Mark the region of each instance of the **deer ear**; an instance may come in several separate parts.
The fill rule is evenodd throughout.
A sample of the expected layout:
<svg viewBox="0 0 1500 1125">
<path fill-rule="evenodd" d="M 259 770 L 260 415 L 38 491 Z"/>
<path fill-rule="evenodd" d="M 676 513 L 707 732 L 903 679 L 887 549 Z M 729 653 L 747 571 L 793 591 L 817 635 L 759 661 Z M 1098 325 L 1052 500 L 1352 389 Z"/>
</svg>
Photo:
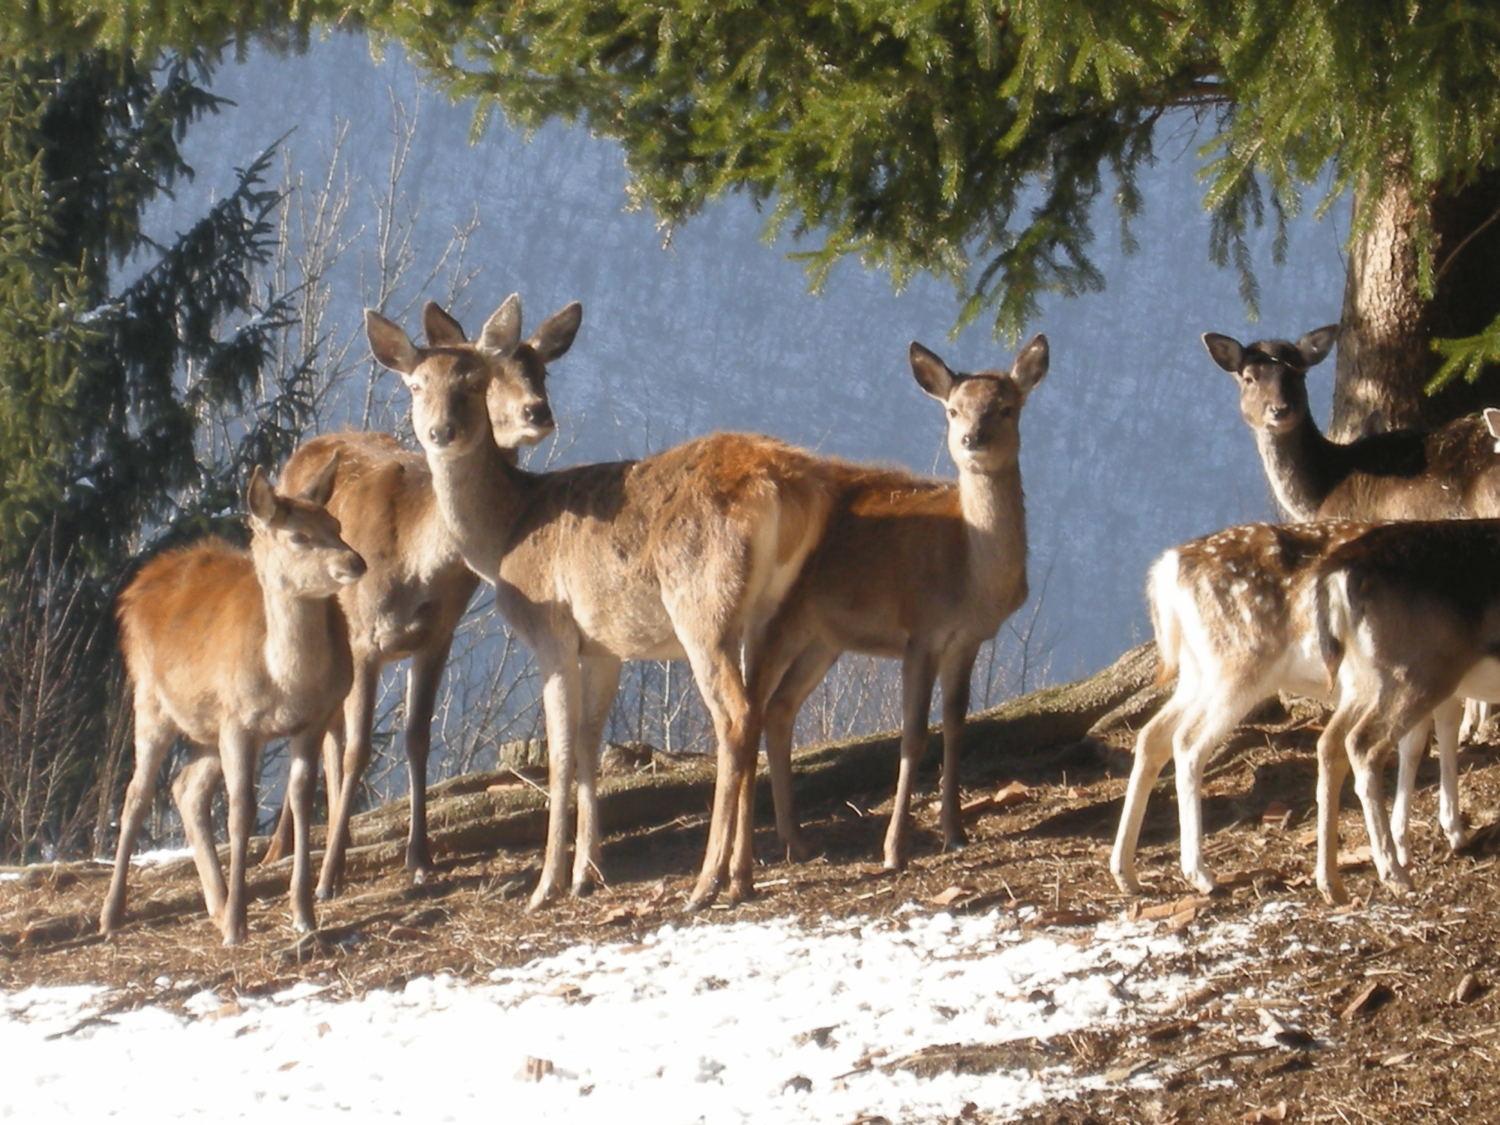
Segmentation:
<svg viewBox="0 0 1500 1125">
<path fill-rule="evenodd" d="M 521 300 L 518 293 L 512 293 L 490 317 L 483 326 L 477 343 L 482 351 L 500 357 L 508 356 L 518 345 L 521 337 L 522 315 Z"/>
<path fill-rule="evenodd" d="M 280 500 L 258 464 L 253 469 L 246 493 L 246 502 L 248 510 L 253 519 L 264 525 L 270 525 L 278 514 Z"/>
<path fill-rule="evenodd" d="M 573 301 L 546 319 L 529 341 L 544 363 L 549 363 L 565 354 L 569 350 L 580 327 L 583 311 L 581 302 Z"/>
<path fill-rule="evenodd" d="M 1238 374 L 1243 365 L 1244 351 L 1243 345 L 1234 338 L 1212 332 L 1202 334 L 1202 340 L 1211 357 L 1222 369 L 1232 374 Z"/>
<path fill-rule="evenodd" d="M 1321 362 L 1331 350 L 1339 334 L 1339 325 L 1335 324 L 1322 327 L 1309 332 L 1302 336 L 1295 345 L 1302 357 L 1306 367 L 1311 367 Z"/>
<path fill-rule="evenodd" d="M 909 359 L 914 377 L 926 394 L 945 403 L 958 379 L 942 359 L 918 342 L 913 341 L 909 348 Z"/>
<path fill-rule="evenodd" d="M 329 460 L 318 474 L 299 494 L 299 498 L 320 506 L 326 507 L 332 495 L 340 461 L 340 454 L 336 452 Z"/>
<path fill-rule="evenodd" d="M 466 343 L 467 337 L 459 322 L 434 302 L 430 301 L 424 306 L 423 317 L 424 328 L 428 347 L 449 346 Z"/>
<path fill-rule="evenodd" d="M 420 353 L 401 328 L 375 310 L 366 308 L 365 315 L 367 334 L 374 358 L 383 366 L 404 375 L 410 375 L 420 361 Z"/>
<path fill-rule="evenodd" d="M 1045 335 L 1039 334 L 1028 342 L 1015 359 L 1011 372 L 1011 378 L 1025 397 L 1044 378 L 1049 369 L 1050 356 L 1049 343 Z"/>
</svg>

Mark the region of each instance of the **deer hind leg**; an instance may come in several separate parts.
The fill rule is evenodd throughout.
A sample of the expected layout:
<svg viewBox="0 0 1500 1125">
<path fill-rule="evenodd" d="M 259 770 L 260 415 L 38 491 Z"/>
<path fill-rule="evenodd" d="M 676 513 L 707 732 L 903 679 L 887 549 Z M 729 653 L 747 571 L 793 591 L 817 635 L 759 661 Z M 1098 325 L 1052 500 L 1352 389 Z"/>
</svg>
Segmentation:
<svg viewBox="0 0 1500 1125">
<path fill-rule="evenodd" d="M 1132 769 L 1124 799 L 1120 821 L 1111 855 L 1110 868 L 1117 885 L 1126 893 L 1140 893 L 1135 860 L 1139 837 L 1150 792 L 1167 761 L 1172 757 L 1175 731 L 1189 716 L 1191 705 L 1190 693 L 1180 687 L 1164 706 L 1139 732 L 1135 745 Z"/>
<path fill-rule="evenodd" d="M 438 644 L 413 655 L 407 675 L 404 740 L 408 768 L 410 819 L 405 865 L 415 884 L 422 885 L 434 870 L 427 828 L 426 791 L 431 742 L 431 726 L 442 675 L 448 658 L 452 637 L 451 632 Z"/>
<path fill-rule="evenodd" d="M 954 850 L 967 845 L 967 836 L 960 817 L 959 765 L 970 700 L 972 668 L 977 654 L 977 648 L 968 648 L 947 657 L 940 665 L 943 720 L 943 758 L 941 784 L 941 825 L 945 850 Z"/>
<path fill-rule="evenodd" d="M 222 771 L 216 754 L 208 748 L 195 748 L 194 757 L 179 773 L 172 786 L 172 794 L 180 814 L 203 890 L 206 910 L 211 920 L 220 925 L 226 897 L 224 876 L 214 845 L 212 819 L 212 798 L 222 779 Z"/>
<path fill-rule="evenodd" d="M 132 778 L 127 788 L 120 818 L 120 831 L 113 873 L 101 913 L 100 933 L 107 936 L 116 930 L 122 921 L 125 908 L 129 862 L 138 835 L 147 813 L 158 775 L 176 734 L 176 730 L 160 707 L 153 693 L 139 688 L 134 695 L 135 760 Z"/>
<path fill-rule="evenodd" d="M 1430 718 L 1422 721 L 1402 735 L 1397 747 L 1398 779 L 1390 817 L 1390 830 L 1396 858 L 1404 868 L 1410 865 L 1409 834 L 1412 804 L 1415 798 L 1416 778 L 1434 726 L 1434 721 Z"/>
<path fill-rule="evenodd" d="M 247 732 L 236 730 L 221 731 L 219 751 L 227 793 L 230 863 L 225 910 L 220 924 L 225 946 L 237 945 L 247 937 L 246 906 L 246 867 L 248 843 L 255 819 L 255 782 L 256 742 Z M 296 818 L 294 805 L 294 841 Z"/>
<path fill-rule="evenodd" d="M 1211 893 L 1218 885 L 1203 856 L 1202 785 L 1206 764 L 1212 752 L 1230 732 L 1249 707 L 1242 698 L 1228 694 L 1221 694 L 1193 714 L 1192 721 L 1178 726 L 1173 738 L 1175 784 L 1177 792 L 1180 835 L 1180 868 L 1185 879 L 1202 894 Z"/>
<path fill-rule="evenodd" d="M 341 725 L 343 738 L 343 758 L 336 777 L 330 776 L 327 781 L 329 800 L 329 821 L 326 844 L 316 894 L 319 900 L 328 901 L 338 894 L 343 882 L 345 857 L 349 839 L 349 823 L 362 779 L 370 757 L 372 723 L 378 664 L 371 659 L 356 664 L 352 684 L 343 704 L 341 718 L 333 721 Z M 291 806 L 291 787 L 289 779 L 287 807 Z"/>
<path fill-rule="evenodd" d="M 936 670 L 933 655 L 915 646 L 909 646 L 903 659 L 902 681 L 903 725 L 897 785 L 891 817 L 884 843 L 884 867 L 888 870 L 902 870 L 908 860 L 910 807 L 916 770 L 927 744 L 928 722 Z"/>
<path fill-rule="evenodd" d="M 602 828 L 599 815 L 597 781 L 602 733 L 619 686 L 621 662 L 614 657 L 589 655 L 581 660 L 581 712 L 576 746 L 578 806 L 571 889 L 574 895 L 588 894 L 596 879 L 602 881 Z"/>
<path fill-rule="evenodd" d="M 1459 739 L 1457 729 L 1462 706 L 1457 700 L 1451 698 L 1433 712 L 1433 724 L 1437 742 L 1440 773 L 1439 822 L 1451 849 L 1455 851 L 1464 844 L 1466 836 L 1458 789 L 1457 752 Z"/>
<path fill-rule="evenodd" d="M 576 747 L 582 703 L 581 674 L 576 643 L 568 647 L 548 638 L 532 645 L 542 677 L 549 773 L 549 809 L 546 844 L 540 880 L 529 901 L 529 909 L 536 910 L 555 900 L 563 891 L 567 871 L 571 813 L 570 802 L 574 780 Z"/>
<path fill-rule="evenodd" d="M 1386 700 L 1379 700 L 1376 707 L 1366 709 L 1350 729 L 1345 739 L 1345 749 L 1354 773 L 1354 787 L 1361 803 L 1375 869 L 1382 883 L 1398 892 L 1411 890 L 1412 883 L 1394 848 L 1390 823 L 1384 805 L 1382 768 L 1393 746 L 1394 732 L 1403 731 L 1420 722 L 1427 709 L 1400 705 L 1393 706 Z"/>
<path fill-rule="evenodd" d="M 1357 718 L 1356 703 L 1349 692 L 1347 700 L 1341 692 L 1341 698 L 1317 743 L 1317 802 L 1318 808 L 1317 885 L 1327 903 L 1337 905 L 1347 902 L 1348 898 L 1337 863 L 1339 840 L 1338 818 L 1340 793 L 1349 768 L 1349 760 L 1344 748 L 1347 735 Z"/>
<path fill-rule="evenodd" d="M 765 704 L 764 725 L 767 763 L 771 781 L 778 836 L 784 845 L 787 861 L 800 863 L 811 857 L 812 850 L 802 834 L 796 813 L 792 785 L 791 756 L 796 718 L 807 697 L 822 680 L 839 655 L 838 651 L 816 643 L 806 648 L 780 673 L 773 665 L 765 668 L 760 678 L 761 684 L 779 680 Z"/>
</svg>

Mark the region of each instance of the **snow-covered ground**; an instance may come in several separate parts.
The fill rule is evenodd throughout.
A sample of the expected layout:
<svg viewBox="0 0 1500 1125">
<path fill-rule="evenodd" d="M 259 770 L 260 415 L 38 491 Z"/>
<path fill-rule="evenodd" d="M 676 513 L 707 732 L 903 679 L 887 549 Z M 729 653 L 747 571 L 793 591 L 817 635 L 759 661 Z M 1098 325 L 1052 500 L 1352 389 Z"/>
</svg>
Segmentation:
<svg viewBox="0 0 1500 1125">
<path fill-rule="evenodd" d="M 997 1043 L 1151 1018 L 1215 971 L 1239 960 L 1251 945 L 1244 924 L 1195 929 L 1196 980 L 1167 971 L 1184 942 L 1153 923 L 1116 922 L 1033 934 L 1012 910 L 965 918 L 912 909 L 880 920 L 666 925 L 638 942 L 576 947 L 469 985 L 444 976 L 412 980 L 403 990 L 334 1001 L 308 982 L 274 997 L 254 999 L 202 993 L 189 1002 L 187 1015 L 152 1007 L 91 1018 L 110 998 L 98 987 L 34 988 L 0 997 L 0 1053 L 9 1076 L 0 1086 L 0 1120 L 129 1119 L 300 1120 L 342 1115 L 354 1120 L 611 1122 L 849 1121 L 870 1113 L 901 1121 L 938 1119 L 958 1114 L 968 1102 L 996 1115 L 1055 1098 L 1099 1078 L 1078 1078 L 1066 1068 L 924 1077 L 884 1064 L 933 1045 Z"/>
</svg>

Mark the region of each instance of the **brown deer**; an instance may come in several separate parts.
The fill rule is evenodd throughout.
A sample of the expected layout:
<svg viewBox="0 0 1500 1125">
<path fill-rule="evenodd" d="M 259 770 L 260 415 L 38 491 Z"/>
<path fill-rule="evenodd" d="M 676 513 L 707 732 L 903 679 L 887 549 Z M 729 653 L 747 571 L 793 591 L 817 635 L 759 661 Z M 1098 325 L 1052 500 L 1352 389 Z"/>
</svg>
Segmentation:
<svg viewBox="0 0 1500 1125">
<path fill-rule="evenodd" d="M 1380 768 L 1396 740 L 1431 713 L 1454 720 L 1460 698 L 1500 701 L 1500 520 L 1446 520 L 1386 524 L 1344 544 L 1320 561 L 1315 577 L 1315 613 L 1319 647 L 1329 680 L 1337 685 L 1338 703 L 1318 743 L 1319 777 L 1318 884 L 1329 901 L 1342 902 L 1346 897 L 1337 869 L 1339 791 L 1352 765 L 1376 867 L 1382 881 L 1400 891 L 1411 887 L 1403 854 L 1391 837 L 1402 825 L 1385 821 Z"/>
<path fill-rule="evenodd" d="M 1366 436 L 1349 443 L 1337 443 L 1324 436 L 1310 414 L 1306 384 L 1306 371 L 1326 358 L 1337 336 L 1338 326 L 1330 325 L 1305 334 L 1295 344 L 1282 340 L 1261 340 L 1246 346 L 1227 336 L 1208 332 L 1202 339 L 1214 362 L 1237 379 L 1242 416 L 1253 431 L 1267 477 L 1280 506 L 1292 520 L 1345 519 L 1363 521 L 1500 517 L 1500 456 L 1481 416 L 1461 417 L 1432 432 L 1396 431 Z"/>
<path fill-rule="evenodd" d="M 537 908 L 561 893 L 567 865 L 569 798 L 576 777 L 578 804 L 572 890 L 587 891 L 601 859 L 596 787 L 597 747 L 625 659 L 687 658 L 714 723 L 718 747 L 718 771 L 708 849 L 688 906 L 710 902 L 727 879 L 731 899 L 752 892 L 748 844 L 734 841 L 731 873 L 731 835 L 750 832 L 749 818 L 735 813 L 747 804 L 760 725 L 740 668 L 742 645 L 753 654 L 758 637 L 818 539 L 829 503 L 816 459 L 767 438 L 738 435 L 712 435 L 639 461 L 598 464 L 541 474 L 522 471 L 503 453 L 499 428 L 512 411 L 510 368 L 542 377 L 546 365 L 569 349 L 582 317 L 576 302 L 551 316 L 523 342 L 519 298 L 513 295 L 491 316 L 474 342 L 436 305 L 426 307 L 427 348 L 417 348 L 400 328 L 374 311 L 367 312 L 367 329 L 376 360 L 401 374 L 412 394 L 412 422 L 429 461 L 439 506 L 470 568 L 496 586 L 497 605 L 534 653 L 541 673 L 548 740 L 550 816 L 542 876 L 530 902 Z"/>
<path fill-rule="evenodd" d="M 1183 876 L 1205 894 L 1216 884 L 1202 854 L 1201 787 L 1207 757 L 1253 707 L 1283 691 L 1331 702 L 1330 686 L 1320 652 L 1311 595 L 1320 563 L 1371 526 L 1338 520 L 1286 525 L 1258 524 L 1229 528 L 1168 550 L 1150 567 L 1147 596 L 1161 663 L 1161 682 L 1177 679 L 1171 698 L 1139 733 L 1110 868 L 1122 891 L 1139 891 L 1134 855 L 1149 793 L 1169 756 L 1175 760 Z M 1439 709 L 1437 716 L 1441 771 L 1440 822 L 1454 847 L 1463 839 L 1456 780 L 1456 709 Z M 1416 769 L 1425 750 L 1429 725 L 1415 720 L 1403 729 L 1395 822 L 1403 858 Z"/>
<path fill-rule="evenodd" d="M 942 832 L 946 849 L 966 842 L 959 814 L 958 761 L 968 707 L 971 671 L 979 648 L 1027 598 L 1025 516 L 1019 462 L 1019 416 L 1028 396 L 1049 370 L 1047 338 L 1038 335 L 1020 351 L 1011 370 L 959 374 L 919 343 L 910 344 L 910 366 L 920 388 L 946 408 L 948 449 L 960 473 L 957 484 L 921 478 L 898 470 L 824 463 L 835 501 L 822 540 L 768 629 L 752 692 L 765 703 L 764 725 L 779 834 L 793 860 L 807 854 L 792 803 L 790 755 L 795 718 L 805 699 L 844 650 L 901 659 L 903 726 L 896 798 L 884 844 L 884 866 L 896 870 L 906 863 L 914 771 L 925 748 L 934 681 L 941 682 L 943 703 Z"/>
<path fill-rule="evenodd" d="M 338 465 L 328 509 L 340 522 L 345 540 L 365 558 L 369 569 L 365 579 L 340 591 L 339 601 L 349 625 L 354 667 L 353 683 L 325 754 L 330 827 L 316 896 L 331 899 L 341 887 L 351 812 L 370 756 L 374 704 L 381 666 L 410 656 L 404 714 L 404 738 L 410 789 L 410 823 L 405 863 L 417 883 L 422 883 L 433 868 L 426 830 L 425 794 L 432 714 L 453 634 L 478 582 L 459 555 L 436 506 L 425 458 L 402 447 L 393 436 L 381 433 L 340 433 L 316 437 L 295 451 L 282 472 L 283 486 L 295 490 L 336 459 Z M 291 821 L 287 809 L 266 860 L 279 859 Z"/>
<path fill-rule="evenodd" d="M 294 855 L 290 894 L 294 924 L 299 931 L 315 927 L 308 837 L 313 767 L 322 736 L 351 686 L 352 669 L 347 629 L 334 595 L 365 573 L 365 561 L 340 538 L 339 522 L 324 509 L 337 466 L 332 462 L 296 497 L 275 492 L 257 467 L 246 490 L 252 541 L 248 553 L 215 539 L 162 554 L 144 565 L 118 598 L 117 612 L 124 662 L 134 690 L 135 765 L 124 803 L 114 872 L 101 914 L 100 931 L 109 935 L 123 920 L 129 859 L 166 754 L 179 734 L 193 744 L 196 753 L 172 786 L 211 914 L 228 946 L 246 937 L 245 873 L 248 843 L 255 817 L 255 769 L 260 748 L 272 738 L 290 738 Z M 227 787 L 230 865 L 227 889 L 212 840 L 211 798 L 221 773 Z"/>
</svg>

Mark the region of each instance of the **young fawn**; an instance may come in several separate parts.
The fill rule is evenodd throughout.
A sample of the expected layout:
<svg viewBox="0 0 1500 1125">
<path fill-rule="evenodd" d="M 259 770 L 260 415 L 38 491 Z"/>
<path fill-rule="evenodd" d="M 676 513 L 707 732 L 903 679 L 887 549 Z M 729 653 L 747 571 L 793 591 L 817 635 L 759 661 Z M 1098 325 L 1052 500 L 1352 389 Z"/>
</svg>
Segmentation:
<svg viewBox="0 0 1500 1125">
<path fill-rule="evenodd" d="M 703 906 L 728 882 L 732 899 L 750 894 L 749 823 L 735 808 L 747 802 L 760 724 L 741 671 L 742 648 L 753 657 L 759 637 L 820 535 L 828 503 L 815 459 L 767 438 L 717 434 L 638 461 L 583 466 L 558 472 L 526 473 L 503 453 L 501 428 L 515 413 L 508 367 L 530 372 L 540 381 L 548 363 L 569 349 L 582 315 L 576 303 L 547 319 L 530 339 L 522 340 L 519 297 L 511 296 L 470 343 L 459 325 L 433 304 L 426 309 L 428 348 L 417 348 L 400 328 L 371 310 L 366 317 L 376 360 L 401 374 L 411 392 L 413 426 L 428 458 L 439 507 L 471 569 L 495 585 L 498 607 L 532 650 L 541 671 L 548 746 L 550 814 L 543 872 L 530 904 L 540 906 L 561 892 L 566 877 L 571 793 L 576 775 L 578 806 L 571 889 L 586 891 L 602 858 L 596 784 L 598 744 L 625 659 L 687 658 L 716 728 L 718 771 L 708 849 L 688 905 Z"/>
<path fill-rule="evenodd" d="M 338 521 L 325 510 L 336 467 L 332 463 L 297 496 L 279 494 L 256 468 L 246 492 L 252 543 L 247 553 L 216 539 L 163 553 L 143 566 L 119 597 L 117 611 L 124 662 L 134 690 L 135 766 L 124 802 L 116 861 L 99 923 L 104 935 L 117 929 L 124 915 L 129 859 L 167 753 L 179 734 L 193 744 L 194 755 L 172 786 L 211 914 L 229 946 L 246 937 L 245 873 L 248 843 L 255 819 L 255 775 L 259 749 L 272 738 L 290 738 L 294 855 L 290 897 L 294 924 L 300 931 L 314 928 L 309 846 L 312 771 L 321 738 L 349 689 L 352 675 L 348 633 L 334 595 L 365 574 L 365 561 L 341 539 Z M 227 787 L 230 865 L 227 889 L 212 839 L 211 800 L 221 775 Z"/>
<path fill-rule="evenodd" d="M 1460 698 L 1500 701 L 1500 520 L 1446 520 L 1383 525 L 1342 545 L 1319 564 L 1315 580 L 1316 623 L 1320 649 L 1329 680 L 1337 685 L 1337 706 L 1319 741 L 1319 783 L 1318 882 L 1326 897 L 1336 902 L 1346 898 L 1336 865 L 1338 795 L 1351 765 L 1377 870 L 1383 882 L 1400 891 L 1411 887 L 1404 848 L 1398 847 L 1402 821 L 1386 824 L 1380 768 L 1397 738 L 1433 713 L 1441 726 L 1455 727 Z M 1455 847 L 1461 839 L 1461 825 L 1444 821 Z M 1453 755 L 1455 739 L 1439 737 L 1440 754 Z"/>
<path fill-rule="evenodd" d="M 921 389 L 946 407 L 948 451 L 959 471 L 958 483 L 925 479 L 897 470 L 823 462 L 823 471 L 834 500 L 822 539 L 768 630 L 752 691 L 765 706 L 765 733 L 779 835 L 794 860 L 807 854 L 792 804 L 790 756 L 795 716 L 841 652 L 852 651 L 902 660 L 903 729 L 896 797 L 884 845 L 884 866 L 894 869 L 906 864 L 914 771 L 927 743 L 928 717 L 935 680 L 941 682 L 943 703 L 942 832 L 946 849 L 966 842 L 959 815 L 958 762 L 969 699 L 971 671 L 979 648 L 1026 599 L 1026 528 L 1019 460 L 1019 416 L 1028 396 L 1049 370 L 1047 338 L 1038 335 L 1023 348 L 1009 372 L 954 373 L 939 357 L 918 343 L 910 345 L 910 367 Z"/>
<path fill-rule="evenodd" d="M 1329 682 L 1319 647 L 1311 596 L 1319 564 L 1331 553 L 1369 529 L 1369 525 L 1337 521 L 1285 525 L 1258 524 L 1230 528 L 1165 551 L 1148 573 L 1148 600 L 1165 682 L 1177 676 L 1172 696 L 1139 733 L 1110 868 L 1122 891 L 1139 891 L 1134 855 L 1149 793 L 1168 758 L 1174 758 L 1180 827 L 1182 873 L 1195 888 L 1207 894 L 1216 882 L 1202 855 L 1201 793 L 1204 768 L 1211 752 L 1252 708 L 1283 690 L 1331 703 Z M 1445 711 L 1437 716 L 1442 777 L 1440 820 L 1455 846 L 1461 834 L 1454 753 L 1457 714 Z M 1416 769 L 1425 750 L 1429 726 L 1424 721 L 1402 732 L 1397 820 L 1403 848 Z"/>
<path fill-rule="evenodd" d="M 339 592 L 339 602 L 349 626 L 354 666 L 353 684 L 325 746 L 325 773 L 329 798 L 329 833 L 316 895 L 321 899 L 333 898 L 341 886 L 351 816 L 362 777 L 369 761 L 375 699 L 381 666 L 410 657 L 404 713 L 404 743 L 408 765 L 410 821 L 405 865 L 419 884 L 433 868 L 426 830 L 425 793 L 433 711 L 453 634 L 478 583 L 458 553 L 437 510 L 425 459 L 385 433 L 352 432 L 318 436 L 296 449 L 283 470 L 283 484 L 294 489 L 336 458 L 338 464 L 328 509 L 340 522 L 345 540 L 365 558 L 369 570 L 364 580 Z M 278 858 L 285 846 L 273 846 L 266 859 Z M 279 826 L 275 844 L 283 843 Z"/>
</svg>

